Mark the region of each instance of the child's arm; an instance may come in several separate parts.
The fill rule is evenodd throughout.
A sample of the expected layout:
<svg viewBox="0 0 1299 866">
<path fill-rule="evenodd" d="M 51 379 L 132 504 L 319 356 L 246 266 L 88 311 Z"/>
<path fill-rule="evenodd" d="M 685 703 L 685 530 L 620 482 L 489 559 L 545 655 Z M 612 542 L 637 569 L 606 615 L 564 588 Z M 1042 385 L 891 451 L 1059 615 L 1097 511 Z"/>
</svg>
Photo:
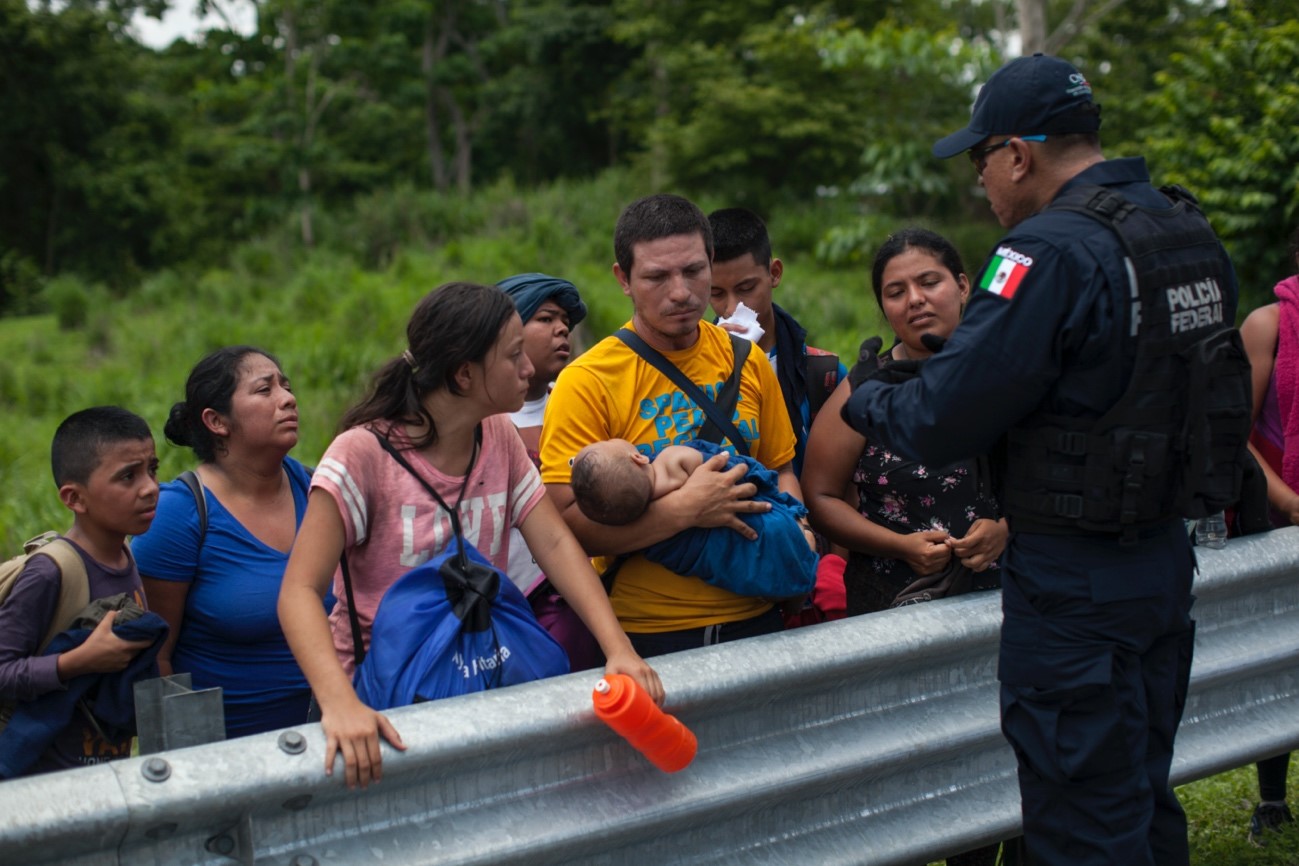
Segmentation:
<svg viewBox="0 0 1299 866">
<path fill-rule="evenodd" d="M 682 488 L 652 501 L 646 513 L 632 523 L 622 526 L 599 524 L 585 517 L 577 506 L 570 484 L 550 483 L 546 485 L 548 495 L 579 542 L 589 555 L 609 555 L 637 551 L 691 527 L 727 527 L 752 540 L 757 538 L 756 532 L 739 518 L 740 513 L 768 513 L 771 509 L 771 503 L 753 499 L 757 486 L 742 479 L 747 469 L 741 465 L 725 471 L 726 454 L 718 454 L 704 462 L 705 470 L 694 474 Z"/>
<path fill-rule="evenodd" d="M 656 703 L 662 705 L 664 690 L 657 673 L 635 651 L 613 612 L 608 596 L 588 558 L 549 498 L 543 497 L 532 509 L 519 527 L 528 546 L 545 574 L 595 637 L 607 659 L 606 673 L 626 673 L 647 690 Z"/>
<path fill-rule="evenodd" d="M 118 611 L 109 611 L 82 644 L 57 656 L 57 669 L 60 681 L 67 682 L 80 675 L 94 673 L 114 673 L 125 669 L 139 652 L 151 645 L 152 640 L 125 641 L 111 631 Z"/>
<path fill-rule="evenodd" d="M 694 448 L 674 445 L 665 448 L 656 455 L 653 461 L 656 479 L 663 479 L 655 483 L 655 494 L 660 495 L 682 487 L 693 472 L 699 469 L 705 460 L 703 454 Z"/>
<path fill-rule="evenodd" d="M 346 782 L 351 789 L 382 778 L 381 737 L 400 750 L 405 748 L 400 736 L 387 718 L 361 702 L 336 655 L 329 624 L 322 603 L 344 548 L 345 528 L 337 504 L 328 492 L 317 488 L 310 492 L 308 505 L 283 577 L 277 610 L 284 635 L 320 706 L 322 728 L 326 736 L 325 773 L 332 776 L 335 756 L 340 753 L 344 759 Z"/>
<path fill-rule="evenodd" d="M 9 596 L 0 607 L 0 698 L 12 701 L 29 701 L 61 688 L 64 682 L 82 673 L 109 672 L 123 669 L 136 654 L 152 642 L 125 642 L 111 633 L 111 627 L 115 614 L 110 614 L 82 645 L 59 655 L 38 655 L 38 649 L 57 607 L 61 578 L 58 567 L 48 556 L 34 556 L 29 560 Z"/>
<path fill-rule="evenodd" d="M 57 567 L 49 557 L 36 556 L 29 559 L 8 597 L 0 607 L 0 698 L 10 701 L 28 701 L 62 687 L 58 674 L 56 656 L 36 656 L 37 649 L 57 605 L 59 590 L 59 573 Z"/>
</svg>

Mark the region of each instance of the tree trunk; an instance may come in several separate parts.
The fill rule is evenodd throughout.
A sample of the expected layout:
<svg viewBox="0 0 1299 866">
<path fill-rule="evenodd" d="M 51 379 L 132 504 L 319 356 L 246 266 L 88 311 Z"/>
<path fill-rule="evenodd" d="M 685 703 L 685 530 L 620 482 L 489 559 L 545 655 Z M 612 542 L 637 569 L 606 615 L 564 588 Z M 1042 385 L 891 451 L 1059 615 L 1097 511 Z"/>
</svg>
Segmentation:
<svg viewBox="0 0 1299 866">
<path fill-rule="evenodd" d="M 1026 56 L 1046 50 L 1047 40 L 1046 0 L 1017 0 L 1018 20 L 1021 38 L 1022 54 Z"/>
<path fill-rule="evenodd" d="M 61 197 L 57 181 L 51 185 L 51 192 L 46 221 L 45 237 L 44 276 L 53 276 L 55 272 L 56 250 L 56 238 L 58 227 L 60 201 Z"/>
<path fill-rule="evenodd" d="M 669 78 L 667 70 L 655 45 L 651 44 L 647 48 L 648 57 L 655 58 L 652 62 L 652 85 L 656 100 L 656 119 L 661 120 L 669 115 L 671 111 L 669 99 Z M 650 179 L 652 189 L 659 190 L 666 184 L 667 174 L 667 159 L 665 145 L 657 134 L 652 141 L 650 157 L 651 163 Z"/>
<path fill-rule="evenodd" d="M 444 192 L 448 186 L 448 182 L 437 108 L 439 89 L 434 81 L 433 71 L 444 56 L 446 48 L 446 37 L 437 37 L 434 16 L 430 11 L 423 42 L 421 68 L 425 83 L 425 119 L 427 155 L 434 187 L 438 192 Z"/>
<path fill-rule="evenodd" d="M 472 142 L 473 134 L 471 122 L 451 92 L 443 89 L 443 94 L 451 116 L 456 143 L 455 164 L 457 188 L 461 194 L 468 195 L 472 188 Z"/>
<path fill-rule="evenodd" d="M 301 167 L 298 174 L 299 189 L 303 197 L 300 215 L 301 234 L 304 246 L 309 247 L 314 246 L 314 235 L 312 219 L 311 198 L 311 173 L 309 168 Z"/>
</svg>

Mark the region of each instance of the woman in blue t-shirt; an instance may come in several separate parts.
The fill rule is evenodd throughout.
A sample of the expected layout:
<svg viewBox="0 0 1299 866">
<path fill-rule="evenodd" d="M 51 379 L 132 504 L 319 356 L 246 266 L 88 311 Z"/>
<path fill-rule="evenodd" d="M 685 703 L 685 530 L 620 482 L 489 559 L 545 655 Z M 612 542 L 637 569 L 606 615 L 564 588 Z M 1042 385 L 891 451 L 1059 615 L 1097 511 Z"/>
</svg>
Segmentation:
<svg viewBox="0 0 1299 866">
<path fill-rule="evenodd" d="M 307 721 L 311 692 L 280 630 L 276 609 L 281 580 L 306 504 L 310 472 L 288 454 L 298 441 L 298 404 L 278 361 L 264 351 L 248 346 L 231 346 L 211 352 L 194 367 L 186 383 L 185 401 L 174 404 L 163 431 L 171 443 L 191 448 L 200 462 L 196 472 L 203 504 L 182 479 L 163 484 L 153 527 L 132 544 L 150 604 L 172 627 L 158 660 L 162 674 L 190 673 L 193 689 L 223 688 L 227 738 L 287 727 Z"/>
</svg>

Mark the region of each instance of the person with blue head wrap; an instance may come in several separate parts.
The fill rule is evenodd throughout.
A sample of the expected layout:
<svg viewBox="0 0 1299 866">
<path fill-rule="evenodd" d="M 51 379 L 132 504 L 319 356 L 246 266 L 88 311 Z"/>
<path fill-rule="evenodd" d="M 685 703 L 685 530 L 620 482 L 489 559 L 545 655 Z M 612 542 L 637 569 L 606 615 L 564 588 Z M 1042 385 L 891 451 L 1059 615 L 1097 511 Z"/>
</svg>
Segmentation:
<svg viewBox="0 0 1299 866">
<path fill-rule="evenodd" d="M 539 444 L 544 413 L 551 386 L 572 355 L 571 332 L 586 316 L 587 310 L 575 285 L 564 279 L 540 273 L 523 273 L 498 281 L 497 286 L 512 297 L 524 325 L 524 349 L 535 368 L 524 406 L 510 415 L 533 461 L 540 467 Z M 567 651 L 573 672 L 603 666 L 604 660 L 597 642 L 573 611 L 547 580 L 520 536 L 511 538 L 508 575 L 528 597 L 538 620 Z"/>
<path fill-rule="evenodd" d="M 530 453 L 537 459 L 542 415 L 549 389 L 573 353 L 569 334 L 586 315 L 587 310 L 576 287 L 567 280 L 539 273 L 527 273 L 510 276 L 496 285 L 512 297 L 524 325 L 524 348 L 535 368 L 524 407 L 514 417 L 515 422 L 523 434 Z"/>
<path fill-rule="evenodd" d="M 586 316 L 587 310 L 576 287 L 570 281 L 540 273 L 525 273 L 509 277 L 497 283 L 498 287 L 511 296 L 525 325 L 530 321 L 544 302 L 551 299 L 567 314 L 569 328 L 575 328 Z"/>
</svg>

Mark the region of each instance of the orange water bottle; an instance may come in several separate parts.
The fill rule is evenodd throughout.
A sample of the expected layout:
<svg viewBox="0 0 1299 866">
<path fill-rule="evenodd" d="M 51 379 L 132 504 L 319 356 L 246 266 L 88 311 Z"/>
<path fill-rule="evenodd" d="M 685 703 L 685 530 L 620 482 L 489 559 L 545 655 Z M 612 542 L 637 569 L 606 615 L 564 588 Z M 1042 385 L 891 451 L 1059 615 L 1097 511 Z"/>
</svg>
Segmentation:
<svg viewBox="0 0 1299 866">
<path fill-rule="evenodd" d="M 649 694 L 630 677 L 622 674 L 611 674 L 598 681 L 593 692 L 593 703 L 596 714 L 615 731 L 623 737 L 657 767 L 664 772 L 676 772 L 686 767 L 694 759 L 697 749 L 696 736 L 676 718 L 663 712 L 653 701 Z"/>
</svg>

